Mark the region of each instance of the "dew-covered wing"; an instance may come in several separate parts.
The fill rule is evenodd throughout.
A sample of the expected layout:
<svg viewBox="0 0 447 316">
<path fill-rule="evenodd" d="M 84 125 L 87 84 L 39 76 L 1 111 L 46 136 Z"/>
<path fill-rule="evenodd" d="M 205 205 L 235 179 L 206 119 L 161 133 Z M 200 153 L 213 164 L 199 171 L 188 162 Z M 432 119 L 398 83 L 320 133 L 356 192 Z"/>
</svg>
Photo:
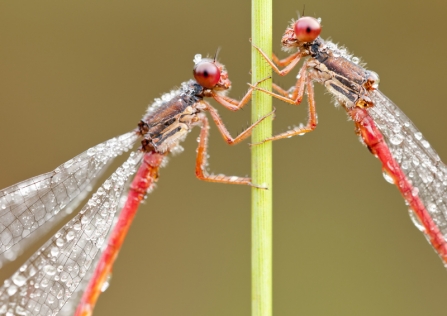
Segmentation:
<svg viewBox="0 0 447 316">
<path fill-rule="evenodd" d="M 394 158 L 399 164 L 402 170 L 414 188 L 412 194 L 418 195 L 421 200 L 430 214 L 434 222 L 438 227 L 443 235 L 447 237 L 447 168 L 436 152 L 411 121 L 395 104 L 379 91 L 373 91 L 371 95 L 375 105 L 367 110 L 382 133 L 389 148 Z"/>
<path fill-rule="evenodd" d="M 88 187 L 94 179 L 98 177 L 105 167 L 112 159 L 130 148 L 138 137 L 133 131 L 95 146 L 66 162 L 51 172 L 40 175 L 21 182 L 0 191 L 0 254 L 5 254 L 0 259 L 14 259 L 14 250 L 21 245 L 19 243 L 29 236 L 33 236 L 33 232 L 58 213 L 71 202 L 76 201 L 79 196 L 86 192 Z M 17 246 L 7 252 L 7 250 L 17 244 Z"/>
<path fill-rule="evenodd" d="M 120 198 L 130 176 L 134 174 L 141 161 L 142 154 L 132 153 L 125 163 L 113 173 L 93 195 L 79 213 L 63 227 L 34 254 L 23 265 L 12 277 L 6 280 L 0 288 L 0 314 L 9 313 L 13 315 L 59 315 L 61 309 L 76 291 L 82 291 L 79 284 L 86 284 L 83 280 L 90 275 L 108 235 L 114 220 L 115 214 L 120 204 Z M 73 306 L 67 309 L 72 310 Z"/>
</svg>

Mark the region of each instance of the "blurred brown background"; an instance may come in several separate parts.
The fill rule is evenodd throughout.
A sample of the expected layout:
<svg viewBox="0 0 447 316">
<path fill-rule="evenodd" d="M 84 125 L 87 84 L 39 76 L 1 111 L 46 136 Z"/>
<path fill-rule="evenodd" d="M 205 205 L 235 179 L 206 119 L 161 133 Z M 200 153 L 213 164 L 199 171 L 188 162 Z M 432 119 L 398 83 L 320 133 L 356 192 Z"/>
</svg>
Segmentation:
<svg viewBox="0 0 447 316">
<path fill-rule="evenodd" d="M 250 2 L 237 0 L 217 1 L 29 1 L 0 2 L 0 103 L 1 167 L 0 188 L 53 169 L 93 145 L 133 129 L 151 101 L 191 77 L 194 53 L 213 54 L 221 46 L 220 61 L 227 66 L 234 87 L 229 95 L 240 98 L 248 86 L 250 61 Z M 316 86 L 319 126 L 316 131 L 303 137 L 279 141 L 274 146 L 274 315 L 446 315 L 447 272 L 431 248 L 410 221 L 406 207 L 396 188 L 383 180 L 379 163 L 357 140 L 343 110 L 334 108 L 321 86 Z M 250 188 L 203 183 L 195 179 L 194 166 L 197 128 L 183 145 L 187 149 L 182 155 L 172 158 L 167 168 L 162 170 L 158 186 L 140 210 L 115 267 L 110 287 L 100 298 L 94 315 L 250 315 Z M 443 159 L 447 161 L 445 86 L 444 81 L 447 65 L 445 60 L 447 23 L 445 18 L 446 2 L 437 0 L 419 2 L 310 0 L 305 2 L 306 14 L 323 18 L 323 37 L 342 43 L 368 63 L 368 67 L 381 75 L 381 88 L 416 124 Z M 246 143 L 232 148 L 224 144 L 213 125 L 210 140 L 211 168 L 214 172 L 242 175 L 249 174 L 249 149 Z M 280 53 L 280 38 L 288 22 L 302 10 L 304 1 L 275 1 L 274 6 L 274 50 Z M 306 107 L 294 108 L 278 102 L 274 131 L 279 132 L 306 119 Z M 234 135 L 249 119 L 249 110 L 231 113 L 220 107 L 220 112 Z M 0 272 L 2 280 L 13 273 L 17 265 L 4 267 Z M 294 76 L 274 80 L 287 87 L 292 84 Z"/>
</svg>

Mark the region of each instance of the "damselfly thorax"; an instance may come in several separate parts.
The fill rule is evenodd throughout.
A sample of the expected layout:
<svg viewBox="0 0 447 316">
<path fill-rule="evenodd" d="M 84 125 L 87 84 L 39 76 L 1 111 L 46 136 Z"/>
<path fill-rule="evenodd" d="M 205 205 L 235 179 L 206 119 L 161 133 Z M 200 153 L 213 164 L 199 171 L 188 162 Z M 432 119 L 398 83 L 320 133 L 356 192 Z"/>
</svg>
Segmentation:
<svg viewBox="0 0 447 316">
<path fill-rule="evenodd" d="M 378 87 L 379 79 L 377 73 L 365 69 L 359 65 L 344 57 L 346 53 L 337 49 L 331 42 L 327 43 L 319 37 L 309 47 L 309 58 L 305 64 L 309 73 L 309 76 L 312 80 L 323 84 L 332 95 L 348 110 L 357 107 L 363 108 L 370 107 L 374 105 L 371 99 L 368 95 L 368 91 L 374 90 Z"/>
</svg>

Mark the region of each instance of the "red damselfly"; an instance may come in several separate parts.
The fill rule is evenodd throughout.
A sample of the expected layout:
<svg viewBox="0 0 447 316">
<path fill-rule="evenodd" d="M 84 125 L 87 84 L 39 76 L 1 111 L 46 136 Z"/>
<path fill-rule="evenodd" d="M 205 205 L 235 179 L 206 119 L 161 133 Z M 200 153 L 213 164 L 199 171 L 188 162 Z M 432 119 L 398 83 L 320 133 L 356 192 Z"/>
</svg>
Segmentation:
<svg viewBox="0 0 447 316">
<path fill-rule="evenodd" d="M 204 98 L 212 98 L 229 110 L 237 111 L 251 99 L 252 87 L 239 102 L 224 95 L 231 86 L 225 67 L 215 60 L 195 55 L 194 80 L 185 82 L 177 89 L 165 94 L 151 105 L 135 130 L 95 146 L 66 162 L 51 172 L 23 181 L 0 191 L 0 249 L 2 261 L 13 260 L 28 242 L 43 232 L 43 226 L 55 216 L 67 215 L 66 209 L 75 209 L 86 195 L 89 188 L 115 157 L 132 148 L 138 139 L 142 138 L 141 145 L 97 190 L 78 214 L 73 218 L 52 237 L 7 280 L 0 289 L 0 314 L 22 315 L 52 315 L 72 313 L 78 305 L 77 315 L 90 315 L 102 288 L 106 285 L 114 261 L 140 202 L 153 187 L 158 177 L 158 169 L 164 165 L 168 154 L 182 152 L 180 143 L 194 126 L 201 126 L 196 164 L 196 174 L 199 179 L 212 182 L 251 185 L 250 178 L 207 174 L 207 143 L 209 124 L 204 112 L 209 112 L 226 142 L 230 144 L 236 144 L 249 136 L 253 127 L 269 115 L 262 117 L 233 139 L 229 133 L 217 112 Z M 137 175 L 129 186 L 129 180 L 138 168 Z"/>
<path fill-rule="evenodd" d="M 308 94 L 309 116 L 307 123 L 265 140 L 270 141 L 304 134 L 316 129 L 317 123 L 313 86 L 313 82 L 321 83 L 333 97 L 335 104 L 340 105 L 347 111 L 349 117 L 355 124 L 357 134 L 373 155 L 381 161 L 385 179 L 389 182 L 395 184 L 403 196 L 409 208 L 410 215 L 417 228 L 422 231 L 447 267 L 447 167 L 407 116 L 390 100 L 378 90 L 379 78 L 375 72 L 365 69 L 359 58 L 352 55 L 344 48 L 319 37 L 321 30 L 320 21 L 311 17 L 301 17 L 287 28 L 282 38 L 282 46 L 286 51 L 297 48 L 297 52 L 280 61 L 274 54 L 272 59 L 254 45 L 272 67 L 275 72 L 283 76 L 290 72 L 302 58 L 306 59 L 298 74 L 296 84 L 287 91 L 276 85 L 272 86 L 279 94 L 257 88 L 285 102 L 297 105 L 302 102 L 304 93 Z M 277 66 L 286 67 L 280 71 Z"/>
</svg>

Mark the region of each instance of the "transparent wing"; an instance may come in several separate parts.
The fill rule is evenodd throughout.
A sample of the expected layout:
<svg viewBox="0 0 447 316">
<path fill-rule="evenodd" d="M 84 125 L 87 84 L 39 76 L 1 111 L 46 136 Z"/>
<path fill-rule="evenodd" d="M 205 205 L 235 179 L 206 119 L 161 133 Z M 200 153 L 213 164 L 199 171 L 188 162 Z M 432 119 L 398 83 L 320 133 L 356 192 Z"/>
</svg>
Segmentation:
<svg viewBox="0 0 447 316">
<path fill-rule="evenodd" d="M 399 164 L 402 170 L 415 188 L 411 194 L 418 195 L 443 235 L 445 240 L 447 235 L 447 167 L 440 159 L 437 153 L 423 137 L 421 133 L 411 121 L 395 104 L 379 91 L 375 91 L 370 94 L 375 105 L 367 110 L 382 133 L 389 148 L 394 158 Z"/>
<path fill-rule="evenodd" d="M 70 298 L 66 301 L 65 305 L 61 308 L 57 314 L 57 316 L 70 316 L 74 315 L 80 303 L 85 291 L 89 285 L 95 271 L 97 267 L 98 263 L 102 256 L 103 251 L 109 246 L 109 241 L 113 230 L 120 215 L 120 213 L 115 213 L 112 223 L 107 234 L 107 237 L 103 243 L 103 247 L 96 254 L 94 259 L 92 259 L 92 262 L 85 275 L 82 279 L 78 286 L 72 294 Z M 131 179 L 128 180 L 123 190 L 119 202 L 117 209 L 122 211 L 123 208 L 126 202 L 129 191 L 129 186 L 131 182 Z M 109 281 L 112 275 L 109 275 L 109 279 L 103 284 L 103 291 L 105 291 L 109 285 Z M 138 162 L 135 167 L 137 170 L 141 163 L 141 162 Z"/>
<path fill-rule="evenodd" d="M 126 162 L 111 175 L 89 200 L 79 213 L 62 228 L 49 240 L 10 278 L 6 280 L 0 290 L 0 314 L 23 315 L 56 315 L 70 298 L 85 278 L 89 275 L 94 264 L 107 237 L 114 220 L 115 213 L 120 205 L 120 198 L 130 176 L 134 173 L 142 158 L 142 154 L 132 153 Z"/>
<path fill-rule="evenodd" d="M 87 190 L 93 179 L 97 178 L 107 164 L 111 162 L 113 158 L 127 150 L 135 143 L 137 136 L 133 131 L 95 146 L 66 162 L 51 172 L 40 175 L 21 182 L 0 191 L 0 254 L 6 253 L 0 257 L 0 266 L 3 259 L 13 260 L 18 249 L 23 243 L 19 243 L 29 236 L 50 219 L 57 214 L 72 201 L 79 202 Z"/>
</svg>

